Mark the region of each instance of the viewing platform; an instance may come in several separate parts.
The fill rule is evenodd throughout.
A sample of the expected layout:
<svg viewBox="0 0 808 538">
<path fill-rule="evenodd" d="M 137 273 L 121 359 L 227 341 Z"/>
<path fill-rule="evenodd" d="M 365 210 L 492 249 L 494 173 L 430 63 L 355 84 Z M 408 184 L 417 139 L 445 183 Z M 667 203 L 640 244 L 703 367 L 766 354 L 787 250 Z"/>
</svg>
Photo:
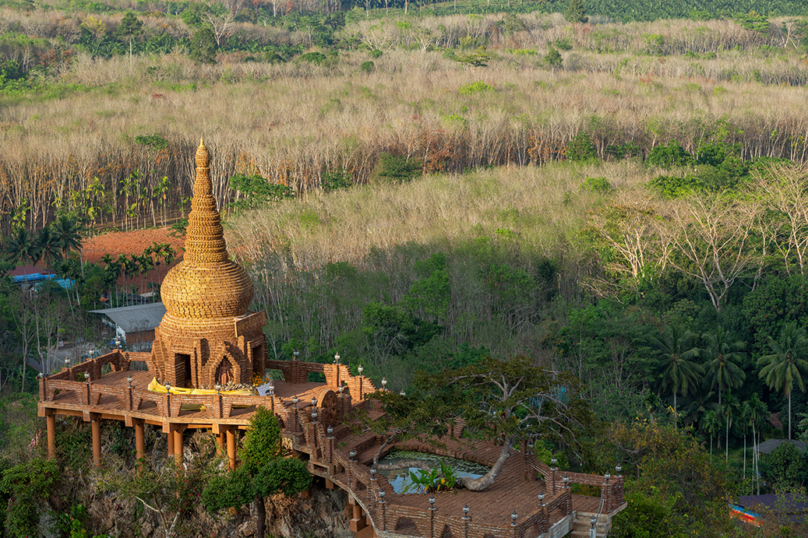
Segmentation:
<svg viewBox="0 0 808 538">
<path fill-rule="evenodd" d="M 265 369 L 282 372 L 283 379 L 273 380 L 274 393 L 266 396 L 165 394 L 148 390 L 153 375 L 136 365 L 148 361 L 149 353 L 115 351 L 39 379 L 39 415 L 47 418 L 48 457 L 55 457 L 55 414 L 79 416 L 92 424 L 94 465 L 101 466 L 100 420 L 118 420 L 135 429 L 137 458 L 145 456 L 143 424 L 160 427 L 167 436 L 169 453 L 182 462 L 183 433 L 187 429 L 207 429 L 217 436 L 221 454 L 227 453 L 231 469 L 237 466 L 238 429 L 245 429 L 258 406 L 271 410 L 282 421 L 284 444 L 291 454 L 307 461 L 312 474 L 323 479 L 327 488 L 339 487 L 348 493 L 347 513 L 352 529 L 358 537 L 397 536 L 492 538 L 532 538 L 568 535 L 589 536 L 590 516 L 595 517 L 599 537 L 604 535 L 613 514 L 623 508 L 623 478 L 566 472 L 551 468 L 527 452 L 514 449 L 494 484 L 481 493 L 464 489 L 434 494 L 434 505 L 425 494 L 397 494 L 385 476 L 371 472 L 372 461 L 382 441 L 374 435 L 358 432 L 356 414 L 360 409 L 378 418 L 384 411 L 365 396 L 377 390 L 369 378 L 351 375 L 347 365 L 265 360 Z M 437 444 L 411 440 L 386 446 L 382 457 L 394 449 L 414 450 L 492 466 L 500 454 L 502 447 L 490 442 L 464 439 L 462 424 Z M 573 483 L 600 490 L 600 497 L 572 494 Z M 307 381 L 310 373 L 324 374 L 325 383 Z"/>
</svg>

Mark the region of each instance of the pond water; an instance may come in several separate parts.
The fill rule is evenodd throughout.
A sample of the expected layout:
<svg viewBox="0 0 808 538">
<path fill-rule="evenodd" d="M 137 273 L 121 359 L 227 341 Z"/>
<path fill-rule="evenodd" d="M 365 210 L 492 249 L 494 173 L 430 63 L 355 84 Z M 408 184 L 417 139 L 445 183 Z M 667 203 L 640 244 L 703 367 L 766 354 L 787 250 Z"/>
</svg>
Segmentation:
<svg viewBox="0 0 808 538">
<path fill-rule="evenodd" d="M 396 493 L 401 495 L 412 482 L 409 473 L 414 471 L 417 475 L 421 469 L 412 467 L 407 469 L 385 470 L 386 465 L 394 464 L 404 460 L 418 460 L 423 461 L 432 468 L 440 468 L 441 461 L 446 465 L 450 466 L 457 477 L 465 477 L 478 478 L 489 471 L 488 466 L 462 460 L 425 453 L 409 451 L 393 451 L 379 461 L 377 472 L 381 475 L 386 477 Z M 406 494 L 416 494 L 424 492 L 413 488 Z"/>
</svg>

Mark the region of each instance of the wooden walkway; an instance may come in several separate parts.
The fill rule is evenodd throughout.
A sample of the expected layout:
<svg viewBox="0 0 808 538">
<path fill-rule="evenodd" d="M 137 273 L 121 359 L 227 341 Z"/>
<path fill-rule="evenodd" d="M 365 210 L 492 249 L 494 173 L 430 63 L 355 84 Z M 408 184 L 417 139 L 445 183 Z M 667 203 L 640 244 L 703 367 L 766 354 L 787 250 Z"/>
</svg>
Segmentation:
<svg viewBox="0 0 808 538">
<path fill-rule="evenodd" d="M 349 493 L 352 529 L 360 536 L 402 536 L 484 538 L 537 538 L 562 521 L 569 521 L 575 511 L 597 513 L 602 501 L 604 514 L 623 506 L 623 479 L 552 470 L 533 456 L 514 450 L 494 484 L 481 493 L 463 489 L 435 494 L 434 507 L 426 494 L 396 494 L 386 478 L 369 470 L 381 441 L 375 435 L 356 433 L 349 423 L 360 408 L 374 417 L 384 413 L 363 396 L 377 390 L 368 378 L 352 376 L 344 365 L 267 361 L 267 368 L 282 370 L 285 379 L 274 381 L 274 394 L 265 397 L 213 395 L 200 396 L 156 394 L 147 390 L 153 376 L 146 371 L 130 369 L 132 362 L 148 361 L 148 354 L 116 351 L 39 380 L 40 397 L 39 414 L 48 418 L 48 455 L 55 456 L 55 414 L 80 415 L 93 426 L 94 463 L 100 466 L 100 419 L 120 420 L 136 429 L 137 457 L 143 456 L 143 423 L 160 426 L 169 437 L 169 453 L 181 460 L 183 431 L 188 428 L 206 428 L 218 435 L 221 451 L 229 454 L 231 469 L 236 466 L 237 429 L 245 429 L 258 406 L 272 410 L 283 423 L 285 445 L 302 459 L 308 459 L 310 472 L 324 479 L 327 487 L 340 487 Z M 493 443 L 462 439 L 462 425 L 437 446 L 412 440 L 387 447 L 427 452 L 492 466 L 502 449 Z M 599 488 L 601 497 L 573 495 L 570 486 L 576 483 Z M 306 382 L 309 372 L 324 373 L 327 383 Z"/>
</svg>

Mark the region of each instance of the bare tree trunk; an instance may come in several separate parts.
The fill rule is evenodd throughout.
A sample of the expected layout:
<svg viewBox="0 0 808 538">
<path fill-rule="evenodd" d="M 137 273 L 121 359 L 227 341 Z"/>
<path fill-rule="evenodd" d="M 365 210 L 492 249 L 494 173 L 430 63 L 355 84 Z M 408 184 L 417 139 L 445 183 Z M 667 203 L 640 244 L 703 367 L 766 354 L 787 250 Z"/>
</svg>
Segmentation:
<svg viewBox="0 0 808 538">
<path fill-rule="evenodd" d="M 259 495 L 257 495 L 254 500 L 256 511 L 257 524 L 256 531 L 256 538 L 264 538 L 265 532 L 265 522 L 266 514 L 265 507 L 264 498 Z"/>
</svg>

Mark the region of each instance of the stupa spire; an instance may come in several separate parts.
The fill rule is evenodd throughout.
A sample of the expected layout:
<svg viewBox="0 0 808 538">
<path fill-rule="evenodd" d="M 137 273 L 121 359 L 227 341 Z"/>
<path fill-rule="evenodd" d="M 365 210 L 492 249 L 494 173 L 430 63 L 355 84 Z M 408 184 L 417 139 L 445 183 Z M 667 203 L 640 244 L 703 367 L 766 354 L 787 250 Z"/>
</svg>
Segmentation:
<svg viewBox="0 0 808 538">
<path fill-rule="evenodd" d="M 194 196 L 192 200 L 192 208 L 187 229 L 185 246 L 186 252 L 184 258 L 188 263 L 214 263 L 228 261 L 228 256 L 219 214 L 212 191 L 212 183 L 210 177 L 210 156 L 202 138 L 195 156 L 196 172 L 196 177 L 194 185 Z"/>
</svg>

